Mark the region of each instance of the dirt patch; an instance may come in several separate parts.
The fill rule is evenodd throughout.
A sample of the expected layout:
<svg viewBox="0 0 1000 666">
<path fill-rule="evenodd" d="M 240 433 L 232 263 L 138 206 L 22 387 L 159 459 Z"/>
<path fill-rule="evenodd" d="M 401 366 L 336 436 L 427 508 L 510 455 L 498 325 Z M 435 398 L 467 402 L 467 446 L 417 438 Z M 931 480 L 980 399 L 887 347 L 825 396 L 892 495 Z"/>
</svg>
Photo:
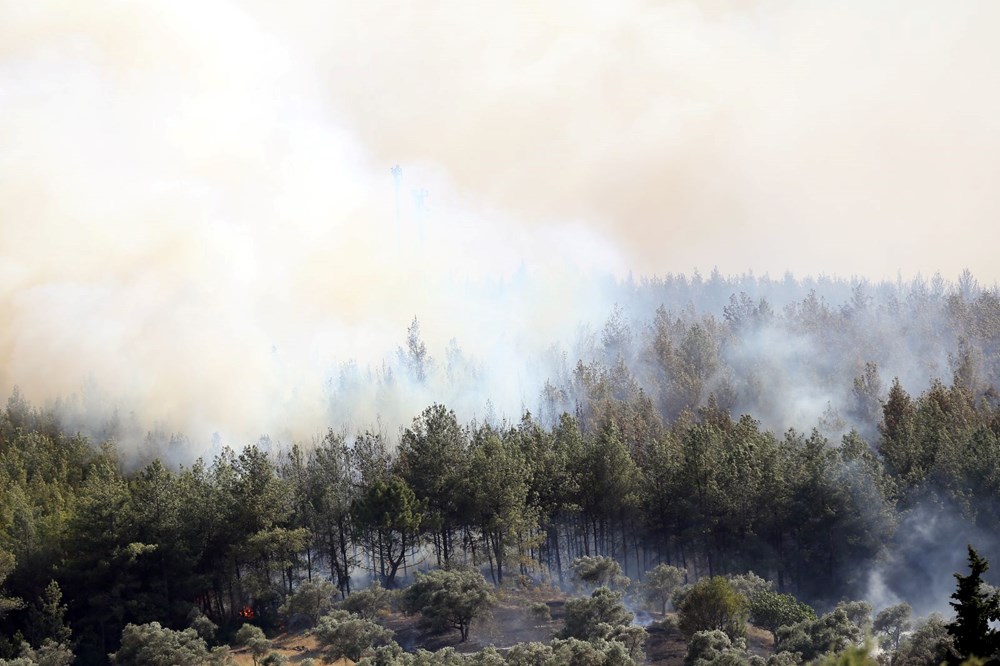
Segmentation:
<svg viewBox="0 0 1000 666">
<path fill-rule="evenodd" d="M 468 641 L 462 644 L 458 630 L 431 631 L 421 627 L 418 616 L 408 616 L 399 612 L 387 612 L 379 616 L 378 622 L 395 633 L 395 640 L 409 653 L 420 649 L 435 651 L 450 646 L 463 653 L 475 652 L 489 646 L 504 649 L 516 644 L 534 641 L 548 643 L 563 626 L 566 594 L 554 588 L 535 588 L 523 590 L 506 590 L 499 595 L 499 599 L 490 616 L 473 623 Z M 687 643 L 677 626 L 676 613 L 661 614 L 655 613 L 650 615 L 654 621 L 647 627 L 648 637 L 645 644 L 646 663 L 667 666 L 682 666 L 687 652 Z M 319 664 L 326 664 L 315 638 L 304 633 L 280 634 L 273 639 L 274 649 L 295 664 L 312 657 Z M 773 653 L 773 637 L 769 631 L 747 625 L 747 644 L 750 651 L 765 658 Z M 234 662 L 241 666 L 252 666 L 252 657 L 246 649 L 232 651 Z M 532 605 L 541 603 L 549 608 L 550 619 L 542 619 L 530 609 Z M 338 666 L 353 666 L 353 662 L 343 659 L 334 662 Z"/>
<path fill-rule="evenodd" d="M 774 639 L 773 634 L 769 631 L 752 625 L 748 625 L 747 630 L 747 645 L 749 650 L 754 654 L 766 658 L 774 653 Z"/>
<path fill-rule="evenodd" d="M 272 643 L 272 652 L 277 652 L 288 659 L 290 663 L 298 663 L 310 658 L 315 660 L 317 664 L 322 664 L 332 666 L 354 666 L 354 662 L 345 658 L 332 662 L 324 660 L 318 642 L 314 637 L 304 633 L 283 633 L 271 639 Z M 234 663 L 239 666 L 252 666 L 254 662 L 251 653 L 245 648 L 233 649 L 230 653 Z"/>
<path fill-rule="evenodd" d="M 421 649 L 435 651 L 447 647 L 453 647 L 458 651 L 464 653 L 477 651 L 485 647 L 507 648 L 519 643 L 536 641 L 548 643 L 562 624 L 564 599 L 561 594 L 551 591 L 530 590 L 504 593 L 488 617 L 481 618 L 472 624 L 468 641 L 462 643 L 457 629 L 434 631 L 421 627 L 418 617 L 405 615 L 396 611 L 379 618 L 380 623 L 395 632 L 395 639 L 406 651 L 411 652 Z M 546 603 L 552 619 L 544 620 L 532 613 L 530 607 L 533 603 Z"/>
<path fill-rule="evenodd" d="M 645 644 L 646 663 L 653 664 L 661 664 L 667 666 L 681 666 L 687 653 L 687 643 L 676 624 L 676 614 L 669 613 L 665 616 L 657 615 L 658 620 L 647 627 L 648 637 Z"/>
</svg>

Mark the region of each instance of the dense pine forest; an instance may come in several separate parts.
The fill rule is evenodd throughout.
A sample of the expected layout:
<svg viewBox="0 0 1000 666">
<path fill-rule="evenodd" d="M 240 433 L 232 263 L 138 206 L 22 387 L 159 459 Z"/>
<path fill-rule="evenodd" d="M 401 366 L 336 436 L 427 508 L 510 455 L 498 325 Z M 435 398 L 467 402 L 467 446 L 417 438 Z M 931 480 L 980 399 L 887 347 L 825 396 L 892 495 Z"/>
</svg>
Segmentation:
<svg viewBox="0 0 1000 666">
<path fill-rule="evenodd" d="M 943 610 L 971 541 L 988 557 L 1000 554 L 1000 291 L 981 287 L 967 272 L 957 281 L 880 282 L 684 276 L 607 286 L 618 302 L 602 325 L 551 351 L 537 396 L 520 414 L 498 414 L 490 407 L 461 419 L 445 400 L 475 383 L 475 362 L 459 373 L 454 348 L 438 363 L 421 339 L 417 320 L 396 354 L 379 372 L 357 374 L 379 396 L 417 384 L 426 392 L 449 387 L 396 433 L 372 423 L 350 432 L 335 418 L 367 391 L 333 377 L 330 429 L 308 441 L 277 442 L 267 438 L 186 458 L 182 434 L 149 433 L 141 442 L 126 438 L 114 421 L 86 426 L 60 403 L 39 405 L 14 389 L 0 417 L 0 569 L 3 657 L 14 658 L 25 643 L 38 647 L 48 638 L 71 646 L 80 663 L 98 663 L 120 648 L 125 626 L 156 622 L 179 630 L 201 615 L 231 634 L 247 619 L 269 631 L 280 623 L 282 605 L 306 582 L 331 581 L 341 599 L 377 581 L 390 590 L 410 583 L 416 571 L 469 566 L 499 588 L 533 581 L 568 586 L 579 557 L 609 556 L 637 583 L 659 564 L 678 567 L 690 582 L 752 572 L 823 613 L 850 599 L 866 599 L 878 608 L 906 601 L 920 614 Z"/>
</svg>

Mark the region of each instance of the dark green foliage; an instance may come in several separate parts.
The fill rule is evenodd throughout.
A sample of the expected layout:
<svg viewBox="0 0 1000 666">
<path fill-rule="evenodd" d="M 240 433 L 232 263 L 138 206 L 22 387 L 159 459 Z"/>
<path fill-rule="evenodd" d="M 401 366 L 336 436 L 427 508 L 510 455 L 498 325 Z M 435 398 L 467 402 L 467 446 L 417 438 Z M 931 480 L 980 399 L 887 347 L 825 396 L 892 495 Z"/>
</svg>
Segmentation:
<svg viewBox="0 0 1000 666">
<path fill-rule="evenodd" d="M 29 629 L 28 638 L 32 645 L 41 645 L 45 640 L 50 640 L 56 644 L 67 645 L 71 642 L 72 632 L 66 621 L 65 616 L 68 609 L 66 605 L 62 603 L 62 590 L 56 581 L 50 581 L 29 611 Z"/>
<path fill-rule="evenodd" d="M 398 569 L 403 563 L 409 548 L 415 543 L 424 517 L 422 503 L 418 501 L 414 492 L 401 477 L 393 476 L 388 481 L 377 479 L 358 500 L 353 509 L 354 519 L 368 534 L 368 545 L 377 556 L 380 567 L 379 573 L 388 586 L 393 586 Z"/>
<path fill-rule="evenodd" d="M 0 618 L 2 618 L 11 611 L 19 609 L 24 606 L 24 602 L 19 598 L 4 594 L 2 590 L 3 583 L 15 568 L 16 560 L 13 554 L 0 550 Z"/>
<path fill-rule="evenodd" d="M 468 513 L 479 527 L 484 543 L 491 553 L 490 563 L 491 571 L 495 571 L 495 583 L 503 585 L 505 564 L 510 558 L 517 540 L 534 524 L 528 505 L 528 483 L 531 469 L 520 448 L 520 433 L 510 429 L 501 435 L 488 425 L 476 431 L 469 450 L 469 463 L 475 474 L 466 478 L 464 494 L 468 497 Z"/>
<path fill-rule="evenodd" d="M 793 595 L 778 593 L 768 589 L 757 591 L 750 599 L 750 619 L 752 623 L 776 634 L 779 627 L 815 619 L 816 615 L 814 610 L 809 606 L 797 600 Z"/>
<path fill-rule="evenodd" d="M 1000 632 L 990 627 L 991 622 L 1000 620 L 1000 594 L 985 589 L 981 575 L 989 569 L 989 564 L 969 544 L 968 553 L 970 571 L 968 575 L 954 574 L 957 581 L 957 589 L 950 597 L 956 601 L 949 603 L 955 611 L 955 620 L 948 625 L 948 630 L 955 640 L 955 646 L 959 654 L 965 657 L 977 657 L 989 659 L 1000 649 Z"/>
<path fill-rule="evenodd" d="M 289 663 L 286 657 L 278 653 L 271 653 L 261 661 L 261 666 L 284 666 Z"/>
<path fill-rule="evenodd" d="M 468 447 L 468 434 L 458 422 L 454 412 L 441 405 L 436 404 L 424 410 L 403 433 L 400 446 L 399 465 L 402 477 L 415 494 L 415 498 L 426 506 L 427 515 L 422 527 L 432 534 L 440 564 L 448 564 L 452 552 L 453 529 L 460 520 L 459 516 L 466 469 L 465 457 Z"/>
<path fill-rule="evenodd" d="M 699 580 L 685 596 L 678 609 L 679 615 L 679 627 L 686 636 L 692 636 L 699 631 L 714 630 L 721 630 L 733 639 L 744 637 L 749 616 L 749 604 L 746 598 L 735 591 L 729 581 L 720 576 Z"/>
</svg>

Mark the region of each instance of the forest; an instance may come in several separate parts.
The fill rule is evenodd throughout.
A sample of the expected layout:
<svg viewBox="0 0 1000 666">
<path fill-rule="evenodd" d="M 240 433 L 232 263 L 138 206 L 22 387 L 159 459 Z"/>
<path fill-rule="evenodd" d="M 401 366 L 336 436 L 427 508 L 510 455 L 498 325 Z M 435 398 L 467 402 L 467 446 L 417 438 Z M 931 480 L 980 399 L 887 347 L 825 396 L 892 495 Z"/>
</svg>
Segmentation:
<svg viewBox="0 0 1000 666">
<path fill-rule="evenodd" d="M 454 353 L 435 363 L 414 322 L 388 368 L 361 377 L 365 396 L 452 384 L 395 433 L 373 424 L 350 431 L 338 417 L 353 399 L 342 375 L 333 381 L 330 429 L 308 441 L 279 442 L 266 437 L 184 459 L 183 434 L 149 433 L 140 443 L 123 438 L 114 421 L 88 426 L 58 403 L 37 405 L 14 389 L 0 418 L 0 657 L 12 660 L 49 640 L 66 646 L 80 663 L 102 663 L 122 648 L 129 625 L 182 629 L 202 617 L 230 638 L 248 621 L 268 632 L 282 624 L 298 592 L 328 581 L 331 597 L 347 601 L 377 581 L 388 590 L 407 588 L 434 570 L 480 572 L 495 589 L 543 583 L 566 589 L 580 576 L 579 563 L 604 558 L 639 586 L 659 567 L 676 567 L 688 589 L 741 576 L 766 581 L 775 595 L 789 595 L 823 615 L 861 599 L 877 610 L 905 603 L 920 615 L 947 610 L 955 571 L 964 570 L 969 542 L 989 560 L 1000 556 L 1000 293 L 963 274 L 956 283 L 941 279 L 886 282 L 683 276 L 611 285 L 617 303 L 603 325 L 554 351 L 536 398 L 517 415 L 490 410 L 462 419 L 445 400 L 476 380 L 473 361 L 458 373 Z"/>
</svg>

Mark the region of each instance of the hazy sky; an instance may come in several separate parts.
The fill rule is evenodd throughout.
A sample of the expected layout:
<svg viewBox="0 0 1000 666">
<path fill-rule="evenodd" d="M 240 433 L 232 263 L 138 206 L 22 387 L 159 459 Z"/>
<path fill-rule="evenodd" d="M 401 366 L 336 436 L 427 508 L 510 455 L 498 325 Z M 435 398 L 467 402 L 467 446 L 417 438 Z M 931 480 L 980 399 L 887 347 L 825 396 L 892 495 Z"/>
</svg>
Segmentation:
<svg viewBox="0 0 1000 666">
<path fill-rule="evenodd" d="M 1000 3 L 927 1 L 487 2 L 460 0 L 429 3 L 227 0 L 0 0 L 0 375 L 2 389 L 18 383 L 35 400 L 78 391 L 87 381 L 136 401 L 143 416 L 207 428 L 236 419 L 259 431 L 294 420 L 316 427 L 319 379 L 339 358 L 375 359 L 402 339 L 408 321 L 419 315 L 429 339 L 440 346 L 452 335 L 484 357 L 517 348 L 520 339 L 555 340 L 597 305 L 577 284 L 593 268 L 623 274 L 706 271 L 887 276 L 972 271 L 989 284 L 998 279 L 1000 136 Z M 535 298 L 499 305 L 468 289 L 468 279 L 512 275 L 521 270 L 533 281 Z M 398 221 L 390 166 L 403 165 Z M 422 208 L 413 195 L 428 192 Z"/>
</svg>

